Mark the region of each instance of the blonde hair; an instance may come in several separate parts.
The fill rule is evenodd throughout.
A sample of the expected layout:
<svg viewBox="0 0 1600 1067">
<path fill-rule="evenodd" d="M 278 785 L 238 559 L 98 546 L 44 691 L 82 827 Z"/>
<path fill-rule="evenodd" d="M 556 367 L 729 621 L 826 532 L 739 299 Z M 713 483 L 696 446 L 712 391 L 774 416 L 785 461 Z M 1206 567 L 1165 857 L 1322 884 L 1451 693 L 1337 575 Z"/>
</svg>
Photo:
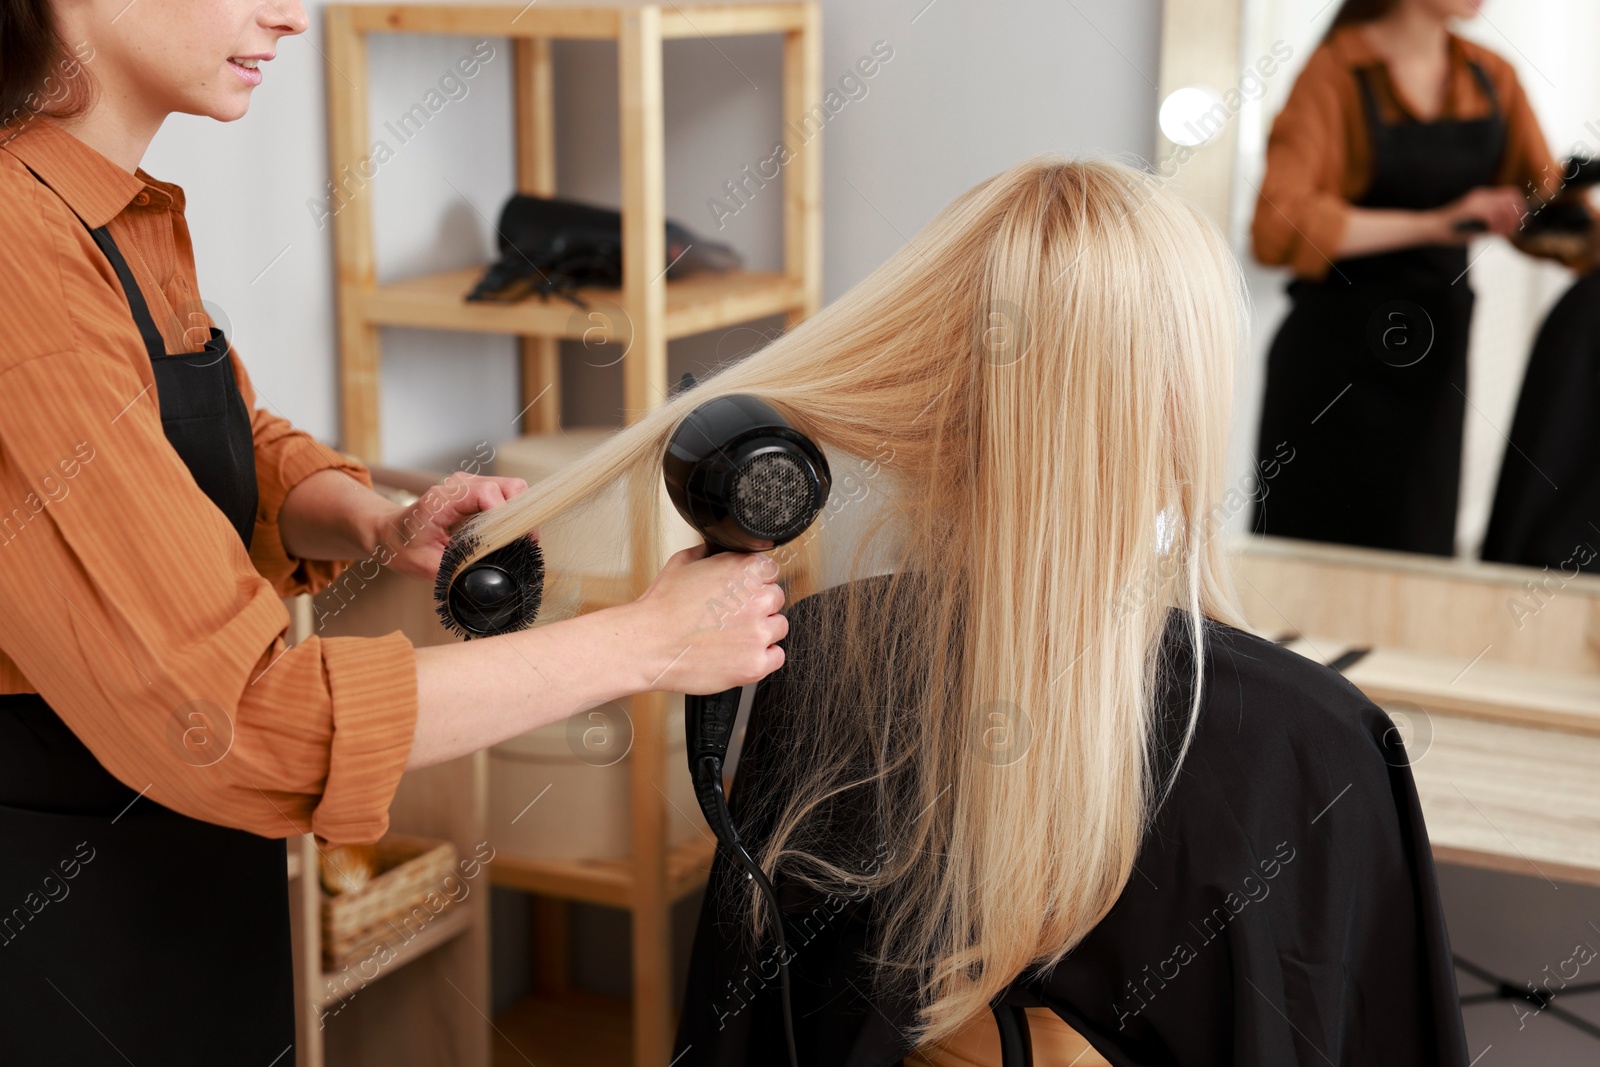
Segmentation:
<svg viewBox="0 0 1600 1067">
<path fill-rule="evenodd" d="M 920 678 L 912 714 L 848 702 L 814 708 L 817 730 L 788 730 L 774 832 L 761 849 L 761 864 L 829 892 L 886 891 L 875 955 L 879 976 L 914 974 L 921 993 L 917 1040 L 934 1042 L 956 1031 L 1024 971 L 1056 963 L 1106 914 L 1129 877 L 1143 835 L 1170 780 L 1154 781 L 1152 748 L 1160 638 L 1172 607 L 1184 610 L 1197 672 L 1204 617 L 1241 627 L 1218 530 L 1234 363 L 1247 312 L 1237 264 L 1213 225 L 1147 175 L 1118 163 L 1034 158 L 960 195 L 906 246 L 843 297 L 771 344 L 642 417 L 576 464 L 474 521 L 486 553 L 627 478 L 636 508 L 654 503 L 665 442 L 682 414 L 711 397 L 744 392 L 765 398 L 832 453 L 879 462 L 891 475 L 862 543 L 885 550 L 892 585 L 909 575 L 936 578 L 915 588 L 916 642 L 860 630 L 884 624 L 849 582 L 827 673 L 841 679 L 891 675 Z M 885 860 L 868 871 L 807 847 L 808 832 L 836 797 L 865 786 L 874 792 L 873 827 L 891 841 Z M 994 725 L 1025 728 L 1025 749 L 1014 759 L 985 758 L 983 740 Z M 824 522 L 816 534 L 825 544 L 845 537 L 847 524 Z M 749 897 L 751 928 L 761 929 L 761 902 Z M 1184 748 L 1201 704 L 1196 684 Z"/>
</svg>

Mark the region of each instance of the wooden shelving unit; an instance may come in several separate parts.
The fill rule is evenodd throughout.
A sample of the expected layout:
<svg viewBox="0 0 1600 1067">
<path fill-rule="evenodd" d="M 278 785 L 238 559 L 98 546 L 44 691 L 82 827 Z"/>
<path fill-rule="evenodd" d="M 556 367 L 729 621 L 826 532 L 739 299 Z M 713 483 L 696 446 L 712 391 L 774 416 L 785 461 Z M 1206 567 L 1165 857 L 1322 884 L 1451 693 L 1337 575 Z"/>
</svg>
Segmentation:
<svg viewBox="0 0 1600 1067">
<path fill-rule="evenodd" d="M 618 43 L 624 280 L 620 290 L 584 291 L 587 301 L 620 309 L 594 334 L 595 320 L 575 319 L 565 302 L 493 306 L 464 302 L 478 270 L 444 272 L 379 285 L 376 280 L 371 203 L 363 186 L 332 219 L 337 265 L 343 448 L 369 464 L 380 464 L 379 329 L 386 326 L 502 333 L 521 337 L 523 432 L 551 432 L 561 427 L 559 342 L 581 336 L 628 344 L 623 366 L 625 419 L 633 420 L 667 400 L 667 341 L 781 313 L 790 326 L 821 307 L 820 142 L 798 148 L 783 172 L 785 265 L 780 273 L 747 272 L 665 281 L 662 46 L 665 39 L 782 34 L 782 117 L 785 128 L 805 129 L 806 110 L 822 99 L 820 11 L 816 3 L 563 5 L 542 2 L 495 5 L 421 4 L 330 4 L 326 10 L 326 58 L 344 76 L 328 78 L 331 173 L 357 165 L 368 148 L 367 39 L 372 34 L 410 33 L 508 38 L 513 41 L 517 189 L 537 196 L 556 194 L 551 40 L 561 38 L 610 39 Z M 536 939 L 554 959 L 539 960 L 540 985 L 558 999 L 573 995 L 565 990 L 564 900 L 626 908 L 631 913 L 634 990 L 631 1006 L 634 1063 L 639 1067 L 667 1067 L 672 1039 L 670 911 L 673 903 L 703 884 L 713 854 L 705 842 L 668 849 L 663 798 L 666 693 L 633 697 L 628 710 L 635 728 L 630 760 L 632 855 L 625 862 L 573 863 L 498 854 L 493 866 L 494 883 L 537 894 Z M 585 581 L 586 597 L 595 605 L 637 597 L 664 563 L 661 515 L 634 515 L 629 575 L 600 589 Z"/>
<path fill-rule="evenodd" d="M 387 945 L 364 952 L 356 963 L 328 973 L 322 961 L 320 861 L 313 838 L 305 835 L 287 842 L 297 999 L 296 1067 L 381 1064 L 387 1067 L 429 1067 L 444 1063 L 486 1067 L 490 1063 L 488 926 L 491 874 L 486 867 L 458 866 L 452 904 L 427 918 L 398 929 Z M 338 582 L 318 598 L 299 596 L 291 600 L 291 644 L 311 636 L 377 636 L 401 628 L 417 647 L 454 641 L 434 618 L 429 585 L 386 572 L 364 583 L 346 605 Z M 451 841 L 462 861 L 482 857 L 487 836 L 488 756 L 482 752 L 403 775 L 390 808 L 391 831 Z M 442 480 L 443 474 L 385 471 L 374 469 L 374 486 L 397 503 L 414 502 L 416 493 Z"/>
</svg>

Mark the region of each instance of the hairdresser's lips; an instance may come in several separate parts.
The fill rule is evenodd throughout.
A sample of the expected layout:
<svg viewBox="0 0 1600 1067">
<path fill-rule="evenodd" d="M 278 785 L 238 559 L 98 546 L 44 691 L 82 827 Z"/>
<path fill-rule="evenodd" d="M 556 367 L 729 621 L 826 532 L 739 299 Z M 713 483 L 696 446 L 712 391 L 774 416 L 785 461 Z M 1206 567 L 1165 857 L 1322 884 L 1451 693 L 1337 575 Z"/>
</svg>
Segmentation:
<svg viewBox="0 0 1600 1067">
<path fill-rule="evenodd" d="M 257 66 L 258 62 L 264 62 L 272 59 L 274 54 L 255 54 L 257 55 L 229 57 L 228 62 L 229 67 L 244 80 L 247 85 L 254 86 L 259 85 L 262 79 L 262 73 Z"/>
</svg>

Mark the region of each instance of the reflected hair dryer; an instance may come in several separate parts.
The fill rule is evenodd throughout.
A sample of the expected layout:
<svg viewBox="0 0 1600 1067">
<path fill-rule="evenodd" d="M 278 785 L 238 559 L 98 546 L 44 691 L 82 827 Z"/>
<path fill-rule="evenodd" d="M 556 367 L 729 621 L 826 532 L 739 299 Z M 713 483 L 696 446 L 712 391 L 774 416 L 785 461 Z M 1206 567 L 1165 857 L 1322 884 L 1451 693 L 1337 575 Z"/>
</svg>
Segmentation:
<svg viewBox="0 0 1600 1067">
<path fill-rule="evenodd" d="M 764 401 L 750 395 L 728 395 L 702 403 L 680 422 L 669 441 L 662 465 L 668 495 L 681 516 L 707 540 L 710 555 L 722 550 L 758 552 L 787 543 L 808 528 L 828 499 L 832 478 L 823 451 Z M 722 847 L 758 885 L 773 912 L 782 993 L 785 1034 L 791 1067 L 799 1067 L 794 1035 L 783 919 L 773 887 L 734 830 L 723 789 L 722 773 L 743 689 L 735 688 L 714 695 L 685 697 L 685 725 L 688 763 L 698 804 Z"/>
</svg>

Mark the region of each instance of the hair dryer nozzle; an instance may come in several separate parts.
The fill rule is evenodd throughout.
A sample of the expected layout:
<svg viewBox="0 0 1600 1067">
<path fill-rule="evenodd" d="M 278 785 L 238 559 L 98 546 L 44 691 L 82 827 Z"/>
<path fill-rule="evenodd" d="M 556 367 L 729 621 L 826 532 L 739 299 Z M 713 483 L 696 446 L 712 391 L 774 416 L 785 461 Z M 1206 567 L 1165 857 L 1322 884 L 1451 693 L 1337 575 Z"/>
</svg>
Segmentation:
<svg viewBox="0 0 1600 1067">
<path fill-rule="evenodd" d="M 663 472 L 670 499 L 685 520 L 717 547 L 737 551 L 761 551 L 788 542 L 805 530 L 827 502 L 832 477 L 824 454 L 812 440 L 792 427 L 774 408 L 752 395 L 727 395 L 703 403 L 681 421 L 671 437 L 663 462 Z"/>
</svg>

